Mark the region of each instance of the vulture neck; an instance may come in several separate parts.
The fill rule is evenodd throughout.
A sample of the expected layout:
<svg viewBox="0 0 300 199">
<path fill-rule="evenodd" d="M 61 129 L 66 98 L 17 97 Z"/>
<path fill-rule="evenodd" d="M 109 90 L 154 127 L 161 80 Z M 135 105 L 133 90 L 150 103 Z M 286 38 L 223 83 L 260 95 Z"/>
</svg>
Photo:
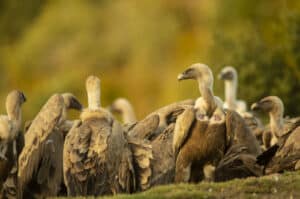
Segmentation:
<svg viewBox="0 0 300 199">
<path fill-rule="evenodd" d="M 99 110 L 101 106 L 100 99 L 100 88 L 95 88 L 88 90 L 87 95 L 88 93 L 88 109 L 91 110 Z"/>
<path fill-rule="evenodd" d="M 123 121 L 125 124 L 128 123 L 134 123 L 136 122 L 136 118 L 133 108 L 132 109 L 131 105 L 127 104 L 129 105 L 125 107 L 123 107 L 122 113 L 123 117 Z"/>
<path fill-rule="evenodd" d="M 217 106 L 217 104 L 215 100 L 214 95 L 212 88 L 212 86 L 204 84 L 201 80 L 198 79 L 197 81 L 198 81 L 199 90 L 204 100 L 207 105 L 208 110 L 207 111 L 208 115 L 211 116 L 216 108 Z"/>
<path fill-rule="evenodd" d="M 283 113 L 279 112 L 271 112 L 269 113 L 270 117 L 270 125 L 272 133 L 272 134 L 278 138 L 279 137 L 284 133 L 283 130 L 284 130 Z"/>
<path fill-rule="evenodd" d="M 237 85 L 237 81 L 235 77 L 233 80 L 226 80 L 225 83 L 225 100 L 227 104 L 229 109 L 233 109 L 233 111 L 236 107 L 236 101 Z"/>
<path fill-rule="evenodd" d="M 14 103 L 14 105 L 10 104 L 12 102 L 8 102 L 6 106 L 6 108 L 9 120 L 13 121 L 14 123 L 15 121 L 16 126 L 15 126 L 17 130 L 21 129 L 22 118 L 22 114 L 21 105 L 18 103 Z"/>
<path fill-rule="evenodd" d="M 64 123 L 67 119 L 67 108 L 65 107 L 64 106 L 61 117 L 59 121 L 59 124 L 61 125 L 65 124 Z"/>
</svg>

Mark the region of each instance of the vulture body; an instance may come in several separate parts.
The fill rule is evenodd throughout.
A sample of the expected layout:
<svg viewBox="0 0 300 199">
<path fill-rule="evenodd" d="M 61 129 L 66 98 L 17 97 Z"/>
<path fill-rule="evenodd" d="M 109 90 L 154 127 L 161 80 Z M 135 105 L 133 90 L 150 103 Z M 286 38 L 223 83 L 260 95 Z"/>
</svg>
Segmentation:
<svg viewBox="0 0 300 199">
<path fill-rule="evenodd" d="M 64 179 L 69 196 L 92 196 L 113 194 L 123 192 L 131 193 L 135 190 L 136 186 L 134 169 L 132 163 L 132 154 L 124 135 L 122 127 L 112 116 L 109 112 L 100 107 L 100 80 L 94 76 L 89 76 L 86 82 L 88 97 L 89 107 L 82 112 L 81 116 L 81 120 L 74 123 L 72 128 L 66 137 L 63 155 Z"/>
<path fill-rule="evenodd" d="M 6 107 L 7 115 L 1 115 L 0 118 L 0 190 L 4 182 L 7 178 L 12 168 L 16 165 L 19 148 L 18 150 L 18 141 L 22 136 L 21 132 L 22 114 L 21 108 L 22 104 L 26 101 L 26 99 L 23 93 L 19 91 L 14 90 L 7 95 L 6 102 Z"/>
<path fill-rule="evenodd" d="M 213 84 L 213 76 L 209 67 L 203 64 L 194 64 L 177 77 L 179 80 L 194 79 L 198 81 L 200 91 L 202 98 L 198 99 L 195 107 L 186 109 L 178 118 L 175 125 L 173 144 L 173 148 L 176 159 L 176 163 L 175 182 L 198 182 L 209 176 L 204 176 L 204 168 L 210 165 L 216 166 L 223 156 L 225 152 L 227 144 L 230 139 L 226 133 L 226 128 L 225 113 L 219 103 L 219 98 L 215 97 L 212 90 Z"/>
<path fill-rule="evenodd" d="M 218 166 L 216 167 L 214 179 L 216 181 L 225 181 L 237 178 L 243 178 L 247 177 L 254 176 L 258 177 L 263 175 L 263 167 L 256 163 L 256 158 L 261 152 L 260 146 L 258 142 L 248 126 L 247 125 L 242 117 L 238 113 L 234 111 L 228 110 L 226 114 L 226 130 L 228 135 L 231 135 L 232 139 L 228 149 L 225 155 L 218 164 Z"/>
<path fill-rule="evenodd" d="M 174 182 L 175 172 L 175 158 L 172 147 L 175 123 L 179 115 L 183 113 L 185 109 L 190 108 L 194 104 L 194 100 L 185 100 L 168 105 L 157 110 L 148 115 L 145 119 L 140 121 L 128 128 L 127 138 L 133 152 L 134 164 L 136 169 L 137 181 L 139 186 L 139 190 L 144 190 L 151 187 L 164 184 L 169 184 Z"/>
<path fill-rule="evenodd" d="M 176 120 L 181 113 L 187 108 L 193 106 L 195 102 L 194 100 L 183 100 L 185 101 L 176 102 L 158 109 L 154 111 L 147 116 L 142 120 L 138 122 L 131 125 L 127 126 L 126 131 L 127 131 L 129 136 L 138 138 L 142 139 L 146 139 L 151 141 L 166 130 L 170 125 L 176 122 Z"/>
<path fill-rule="evenodd" d="M 269 114 L 270 120 L 270 129 L 272 137 L 276 139 L 276 143 L 274 144 L 257 158 L 258 163 L 264 166 L 265 174 L 278 173 L 285 171 L 291 171 L 300 169 L 299 167 L 300 163 L 300 118 L 287 119 L 285 123 L 283 116 L 284 112 L 284 107 L 283 103 L 279 97 L 275 96 L 270 96 L 264 98 L 258 102 L 252 105 L 252 109 L 257 110 L 261 110 Z"/>
<path fill-rule="evenodd" d="M 41 197 L 43 198 L 51 196 L 57 196 L 60 190 L 63 178 L 63 166 L 62 162 L 64 139 L 63 129 L 59 129 L 66 120 L 66 111 L 71 108 L 79 110 L 81 109 L 81 105 L 76 98 L 76 97 L 71 94 L 54 94 L 43 107 L 31 124 L 28 125 L 28 130 L 25 135 L 25 146 L 19 157 L 18 182 L 18 198 L 26 197 Z"/>
</svg>

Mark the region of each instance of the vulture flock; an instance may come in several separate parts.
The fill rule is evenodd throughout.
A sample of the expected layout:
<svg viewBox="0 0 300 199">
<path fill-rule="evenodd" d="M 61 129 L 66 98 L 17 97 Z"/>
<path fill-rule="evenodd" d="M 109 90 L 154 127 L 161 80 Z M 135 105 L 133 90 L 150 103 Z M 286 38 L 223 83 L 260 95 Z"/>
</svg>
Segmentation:
<svg viewBox="0 0 300 199">
<path fill-rule="evenodd" d="M 219 78 L 225 82 L 225 102 L 213 93 L 214 76 L 210 68 L 204 64 L 197 63 L 192 65 L 178 76 L 179 81 L 191 79 L 196 81 L 201 97 L 195 100 L 187 100 L 173 103 L 154 111 L 141 120 L 137 120 L 133 106 L 124 98 L 117 99 L 108 107 L 102 107 L 100 79 L 95 76 L 89 76 L 86 81 L 86 86 L 88 105 L 85 109 L 72 93 L 53 94 L 32 121 L 27 121 L 22 127 L 22 107 L 26 100 L 25 95 L 20 91 L 15 90 L 9 93 L 6 99 L 6 115 L 0 115 L 0 180 L 1 198 L 43 198 L 55 196 L 96 196 L 140 192 L 158 185 L 176 183 L 195 183 L 203 181 L 225 181 L 237 178 L 245 178 L 251 176 L 259 176 L 300 169 L 300 118 L 292 118 L 284 117 L 284 106 L 282 100 L 275 96 L 268 96 L 253 104 L 248 112 L 245 101 L 237 100 L 237 90 L 238 80 L 237 71 L 232 67 L 226 67 L 219 73 Z M 259 110 L 268 113 L 270 123 L 264 126 L 258 117 L 252 113 Z M 70 108 L 81 112 L 80 117 L 76 120 L 69 120 L 67 114 Z M 120 114 L 122 121 L 118 121 L 113 114 Z"/>
</svg>

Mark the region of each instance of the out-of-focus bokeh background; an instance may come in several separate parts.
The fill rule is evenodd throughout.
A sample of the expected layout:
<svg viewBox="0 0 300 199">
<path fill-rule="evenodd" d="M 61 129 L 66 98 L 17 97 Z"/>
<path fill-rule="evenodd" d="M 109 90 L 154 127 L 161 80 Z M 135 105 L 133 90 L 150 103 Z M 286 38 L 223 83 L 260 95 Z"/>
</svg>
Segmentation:
<svg viewBox="0 0 300 199">
<path fill-rule="evenodd" d="M 29 100 L 24 107 L 26 120 L 32 118 L 51 94 L 55 92 L 74 92 L 86 105 L 85 78 L 90 74 L 100 75 L 102 82 L 102 96 L 103 106 L 107 105 L 114 99 L 121 96 L 129 99 L 134 106 L 139 118 L 141 118 L 154 109 L 174 101 L 189 98 L 197 98 L 199 94 L 195 82 L 190 81 L 178 84 L 176 75 L 192 63 L 199 62 L 205 63 L 212 67 L 215 75 L 226 65 L 235 66 L 239 73 L 239 86 L 238 97 L 247 101 L 248 105 L 266 95 L 278 95 L 284 100 L 287 114 L 292 116 L 300 114 L 300 0 L 257 1 L 249 0 L 165 0 L 161 1 L 119 0 L 29 0 L 25 1 L 15 0 L 0 0 L 0 7 L 0 110 L 4 112 L 4 101 L 7 93 L 12 89 L 17 88 L 24 91 Z M 215 78 L 215 94 L 224 97 L 223 82 Z"/>
</svg>

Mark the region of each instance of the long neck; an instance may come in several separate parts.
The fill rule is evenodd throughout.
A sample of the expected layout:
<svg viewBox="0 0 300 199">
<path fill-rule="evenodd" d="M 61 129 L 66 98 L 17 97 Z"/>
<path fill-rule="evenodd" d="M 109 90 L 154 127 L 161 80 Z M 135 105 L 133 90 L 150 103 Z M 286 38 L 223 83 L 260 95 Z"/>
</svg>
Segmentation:
<svg viewBox="0 0 300 199">
<path fill-rule="evenodd" d="M 132 109 L 131 105 L 128 104 L 128 106 L 124 107 L 122 111 L 123 117 L 123 122 L 126 123 L 132 123 L 136 122 L 136 118 L 133 108 Z"/>
<path fill-rule="evenodd" d="M 282 135 L 284 127 L 283 117 L 283 113 L 274 112 L 270 112 L 272 113 L 269 113 L 270 119 L 270 123 L 271 131 L 276 137 L 280 137 Z"/>
<path fill-rule="evenodd" d="M 9 120 L 14 121 L 16 124 L 17 129 L 21 129 L 22 118 L 22 114 L 21 107 L 20 105 L 10 106 L 12 105 L 7 105 L 6 107 Z"/>
<path fill-rule="evenodd" d="M 236 107 L 236 100 L 237 84 L 237 80 L 235 79 L 231 80 L 228 81 L 227 79 L 225 82 L 225 100 L 227 104 L 229 109 L 235 109 Z"/>
<path fill-rule="evenodd" d="M 67 119 L 67 109 L 68 108 L 64 107 L 62 113 L 62 115 L 60 119 L 59 124 L 62 125 Z"/>
<path fill-rule="evenodd" d="M 90 110 L 96 110 L 100 108 L 101 107 L 100 98 L 100 88 L 94 88 L 89 90 L 88 91 L 88 106 Z"/>
<path fill-rule="evenodd" d="M 207 86 L 200 82 L 202 81 L 198 80 L 198 82 L 199 90 L 204 100 L 208 106 L 208 110 L 207 111 L 209 115 L 213 113 L 213 112 L 216 108 L 217 106 L 214 96 L 214 94 L 212 90 L 212 86 Z"/>
</svg>

